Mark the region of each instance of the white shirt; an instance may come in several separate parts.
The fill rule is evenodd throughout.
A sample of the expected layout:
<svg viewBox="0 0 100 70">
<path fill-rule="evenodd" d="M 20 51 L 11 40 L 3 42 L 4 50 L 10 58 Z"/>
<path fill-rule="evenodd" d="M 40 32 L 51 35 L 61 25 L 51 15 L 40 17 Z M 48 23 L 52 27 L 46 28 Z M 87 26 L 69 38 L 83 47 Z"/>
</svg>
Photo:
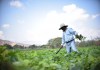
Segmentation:
<svg viewBox="0 0 100 70">
<path fill-rule="evenodd" d="M 73 37 L 78 34 L 77 33 L 76 31 L 75 31 L 71 28 L 67 28 L 66 31 L 63 32 L 62 40 L 62 44 L 60 45 L 63 45 L 67 42 L 75 38 Z"/>
</svg>

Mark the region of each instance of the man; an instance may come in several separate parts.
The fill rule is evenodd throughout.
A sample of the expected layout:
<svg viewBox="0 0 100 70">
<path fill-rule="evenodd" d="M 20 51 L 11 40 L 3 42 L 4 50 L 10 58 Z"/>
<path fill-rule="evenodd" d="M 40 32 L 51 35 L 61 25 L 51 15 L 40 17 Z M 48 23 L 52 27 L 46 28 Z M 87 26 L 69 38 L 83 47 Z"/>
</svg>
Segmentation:
<svg viewBox="0 0 100 70">
<path fill-rule="evenodd" d="M 62 30 L 63 32 L 62 41 L 62 45 L 61 43 L 62 47 L 65 45 L 66 45 L 66 50 L 69 54 L 71 51 L 71 49 L 76 52 L 78 52 L 76 46 L 75 45 L 75 41 L 74 36 L 78 36 L 77 32 L 72 29 L 73 28 L 68 28 L 68 25 L 62 24 L 61 23 L 59 30 Z"/>
</svg>

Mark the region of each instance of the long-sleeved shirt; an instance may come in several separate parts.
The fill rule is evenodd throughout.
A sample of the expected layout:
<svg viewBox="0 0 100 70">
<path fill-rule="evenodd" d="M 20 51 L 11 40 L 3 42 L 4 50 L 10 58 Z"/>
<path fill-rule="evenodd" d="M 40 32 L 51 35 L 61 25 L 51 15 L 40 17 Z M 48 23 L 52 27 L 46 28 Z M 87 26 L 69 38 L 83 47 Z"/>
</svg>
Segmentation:
<svg viewBox="0 0 100 70">
<path fill-rule="evenodd" d="M 71 28 L 67 28 L 66 31 L 63 32 L 62 39 L 62 45 L 63 45 L 67 42 L 73 39 L 74 39 L 74 35 L 78 35 L 76 34 L 78 33 Z"/>
</svg>

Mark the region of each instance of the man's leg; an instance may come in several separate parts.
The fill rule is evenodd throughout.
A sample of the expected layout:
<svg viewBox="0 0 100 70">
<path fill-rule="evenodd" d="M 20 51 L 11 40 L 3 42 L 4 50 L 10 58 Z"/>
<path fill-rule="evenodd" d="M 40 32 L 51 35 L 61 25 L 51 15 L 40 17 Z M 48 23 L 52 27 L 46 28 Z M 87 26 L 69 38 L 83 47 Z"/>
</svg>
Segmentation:
<svg viewBox="0 0 100 70">
<path fill-rule="evenodd" d="M 67 53 L 70 53 L 71 51 L 71 43 L 67 43 L 66 45 L 66 49 Z"/>
<path fill-rule="evenodd" d="M 72 40 L 71 45 L 72 50 L 78 52 L 75 44 L 75 41 L 73 41 Z"/>
</svg>

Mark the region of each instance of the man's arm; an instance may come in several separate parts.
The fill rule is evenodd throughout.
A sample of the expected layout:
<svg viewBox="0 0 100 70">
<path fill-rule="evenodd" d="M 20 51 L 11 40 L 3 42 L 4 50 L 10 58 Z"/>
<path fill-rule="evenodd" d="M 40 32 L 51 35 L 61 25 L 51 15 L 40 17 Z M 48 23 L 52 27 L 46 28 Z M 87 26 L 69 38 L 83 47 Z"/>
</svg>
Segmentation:
<svg viewBox="0 0 100 70">
<path fill-rule="evenodd" d="M 80 34 L 79 36 L 78 33 L 71 28 L 69 30 L 71 34 L 75 35 L 75 38 L 81 40 L 84 38 L 86 38 Z"/>
<path fill-rule="evenodd" d="M 64 46 L 65 42 L 65 38 L 63 33 L 62 40 L 61 46 Z"/>
<path fill-rule="evenodd" d="M 69 32 L 74 35 L 78 35 L 78 33 L 71 28 L 69 28 Z"/>
<path fill-rule="evenodd" d="M 81 40 L 81 39 L 83 36 L 82 35 L 78 35 L 78 33 L 71 28 L 69 30 L 71 34 L 75 35 L 75 38 Z"/>
</svg>

